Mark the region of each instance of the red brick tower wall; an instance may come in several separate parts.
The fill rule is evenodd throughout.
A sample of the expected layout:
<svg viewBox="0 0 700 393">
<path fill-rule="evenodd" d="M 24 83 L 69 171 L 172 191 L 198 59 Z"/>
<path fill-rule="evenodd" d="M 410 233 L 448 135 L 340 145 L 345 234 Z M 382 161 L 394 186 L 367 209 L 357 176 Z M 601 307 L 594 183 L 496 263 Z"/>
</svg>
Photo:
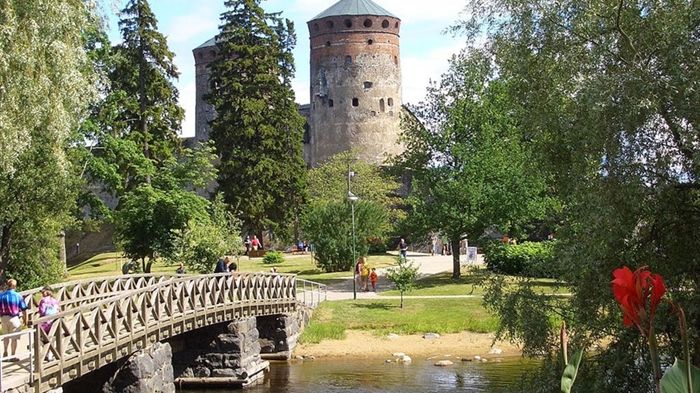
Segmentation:
<svg viewBox="0 0 700 393">
<path fill-rule="evenodd" d="M 310 165 L 317 166 L 334 154 L 354 148 L 360 160 L 382 164 L 388 156 L 400 154 L 403 149 L 397 142 L 400 126 L 400 113 L 402 105 L 401 92 L 400 43 L 399 37 L 400 21 L 397 17 L 362 15 L 358 16 L 331 16 L 308 22 L 311 48 L 310 65 Z"/>
</svg>

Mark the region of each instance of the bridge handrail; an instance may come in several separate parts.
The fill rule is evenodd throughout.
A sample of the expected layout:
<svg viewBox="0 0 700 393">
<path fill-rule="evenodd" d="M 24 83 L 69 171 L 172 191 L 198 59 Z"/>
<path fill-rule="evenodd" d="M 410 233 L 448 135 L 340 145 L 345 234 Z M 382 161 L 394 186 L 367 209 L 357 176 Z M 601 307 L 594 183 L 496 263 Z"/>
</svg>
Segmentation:
<svg viewBox="0 0 700 393">
<path fill-rule="evenodd" d="M 293 311 L 297 305 L 296 275 L 256 273 L 225 273 L 180 277 L 162 281 L 150 286 L 126 291 L 105 299 L 76 307 L 53 315 L 39 318 L 34 321 L 36 325 L 34 340 L 35 378 L 41 386 L 58 385 L 148 345 L 149 340 L 153 342 L 177 333 L 175 327 L 188 330 L 208 324 L 222 322 L 237 315 L 251 314 L 251 308 L 279 312 Z M 52 322 L 47 332 L 42 327 L 42 323 Z"/>
<path fill-rule="evenodd" d="M 86 279 L 76 280 L 53 284 L 51 286 L 54 296 L 62 306 L 81 302 L 86 298 L 88 304 L 91 300 L 89 298 L 97 296 L 98 297 L 110 296 L 109 293 L 116 293 L 114 292 L 151 286 L 155 283 L 171 279 L 179 275 L 166 273 L 164 274 L 139 274 L 116 276 L 109 276 Z M 26 290 L 19 293 L 29 307 L 28 312 L 31 320 L 38 311 L 38 304 L 43 287 Z"/>
<path fill-rule="evenodd" d="M 297 292 L 297 299 L 300 303 L 312 308 L 316 308 L 319 304 L 327 299 L 327 285 L 309 280 L 297 278 L 296 280 Z M 301 300 L 299 295 L 301 292 Z"/>
</svg>

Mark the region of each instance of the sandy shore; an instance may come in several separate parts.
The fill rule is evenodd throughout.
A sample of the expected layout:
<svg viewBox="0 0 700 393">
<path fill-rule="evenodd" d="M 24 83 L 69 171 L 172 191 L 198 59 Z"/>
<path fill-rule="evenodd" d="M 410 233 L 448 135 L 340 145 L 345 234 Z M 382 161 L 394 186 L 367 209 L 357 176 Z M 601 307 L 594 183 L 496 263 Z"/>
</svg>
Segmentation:
<svg viewBox="0 0 700 393">
<path fill-rule="evenodd" d="M 501 350 L 500 354 L 489 355 L 494 337 L 492 334 L 486 334 L 466 332 L 442 335 L 436 339 L 425 339 L 420 335 L 403 335 L 393 339 L 385 337 L 379 337 L 363 331 L 348 330 L 346 340 L 326 340 L 316 344 L 299 344 L 294 351 L 294 356 L 334 357 L 371 358 L 377 357 L 390 358 L 393 353 L 400 352 L 407 354 L 415 359 L 420 358 L 440 357 L 448 355 L 457 358 L 470 358 L 476 355 L 484 357 L 497 357 L 516 356 L 522 354 L 519 348 L 507 342 L 497 342 L 493 347 Z"/>
</svg>

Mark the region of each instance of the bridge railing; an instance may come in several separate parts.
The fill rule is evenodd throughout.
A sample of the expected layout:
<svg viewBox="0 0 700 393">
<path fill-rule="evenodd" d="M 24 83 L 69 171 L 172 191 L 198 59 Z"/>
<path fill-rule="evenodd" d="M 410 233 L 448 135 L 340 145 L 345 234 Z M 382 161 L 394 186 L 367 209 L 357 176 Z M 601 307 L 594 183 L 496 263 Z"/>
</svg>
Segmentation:
<svg viewBox="0 0 700 393">
<path fill-rule="evenodd" d="M 54 315 L 36 319 L 34 343 L 34 376 L 36 393 L 53 388 L 162 339 L 201 327 L 246 316 L 278 314 L 295 310 L 297 304 L 296 275 L 260 274 L 223 274 L 171 277 L 149 286 L 124 291 L 115 296 L 87 304 L 78 305 Z"/>
<path fill-rule="evenodd" d="M 148 274 L 137 274 L 135 275 L 126 275 L 114 277 L 98 277 L 59 283 L 51 285 L 53 292 L 53 297 L 59 301 L 62 309 L 66 309 L 94 302 L 114 295 L 125 291 L 148 287 L 179 276 L 172 274 L 160 274 L 156 275 Z M 41 298 L 41 294 L 42 288 L 34 288 L 20 293 L 29 308 L 28 312 L 30 320 L 38 319 L 38 304 Z"/>
<path fill-rule="evenodd" d="M 300 303 L 311 308 L 316 308 L 319 304 L 327 299 L 327 286 L 316 282 L 298 278 L 296 279 L 297 291 L 297 298 Z"/>
</svg>

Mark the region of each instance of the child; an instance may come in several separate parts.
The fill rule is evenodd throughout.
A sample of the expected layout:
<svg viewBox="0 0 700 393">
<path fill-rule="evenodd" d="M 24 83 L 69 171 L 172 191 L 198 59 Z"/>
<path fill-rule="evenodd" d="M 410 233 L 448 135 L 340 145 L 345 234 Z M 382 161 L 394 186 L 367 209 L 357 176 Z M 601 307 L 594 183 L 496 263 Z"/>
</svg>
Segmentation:
<svg viewBox="0 0 700 393">
<path fill-rule="evenodd" d="M 373 291 L 376 292 L 376 285 L 378 280 L 378 276 L 375 268 L 372 268 L 371 271 L 370 276 L 369 276 Z"/>
<path fill-rule="evenodd" d="M 42 290 L 42 298 L 40 301 L 38 308 L 40 317 L 48 316 L 57 314 L 60 310 L 60 306 L 58 300 L 53 297 L 52 289 L 46 285 Z M 40 326 L 47 334 L 51 328 L 52 322 L 43 322 Z"/>
</svg>

